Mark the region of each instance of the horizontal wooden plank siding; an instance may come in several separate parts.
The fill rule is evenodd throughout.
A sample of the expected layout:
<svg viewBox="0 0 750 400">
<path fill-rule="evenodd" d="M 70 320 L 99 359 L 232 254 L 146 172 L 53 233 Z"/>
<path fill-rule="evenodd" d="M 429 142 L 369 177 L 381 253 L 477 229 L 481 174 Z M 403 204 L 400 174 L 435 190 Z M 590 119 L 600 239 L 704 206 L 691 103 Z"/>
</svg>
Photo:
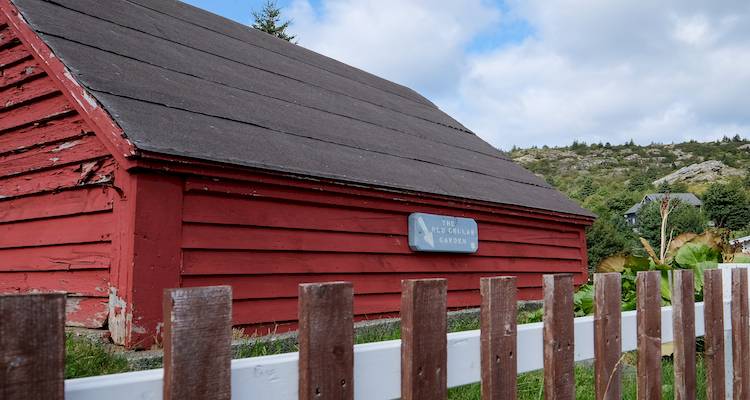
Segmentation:
<svg viewBox="0 0 750 400">
<path fill-rule="evenodd" d="M 298 284 L 302 281 L 309 283 L 319 283 L 333 281 L 343 281 L 352 282 L 356 294 L 400 293 L 400 280 L 407 279 L 418 279 L 441 278 L 448 279 L 448 290 L 454 291 L 469 290 L 477 291 L 477 283 L 481 278 L 499 276 L 496 272 L 473 273 L 454 272 L 454 273 L 427 272 L 421 273 L 392 273 L 339 274 L 291 274 L 198 276 L 193 275 L 183 276 L 182 283 L 185 287 L 215 286 L 221 284 L 232 284 L 234 298 L 239 300 L 244 299 L 262 299 L 286 297 L 295 297 Z M 518 287 L 522 289 L 537 288 L 541 285 L 541 276 L 537 273 L 513 273 L 517 278 Z M 584 282 L 575 282 L 579 284 Z"/>
<path fill-rule="evenodd" d="M 31 52 L 6 24 L 0 30 L 3 41 L 0 45 L 0 293 L 17 293 L 67 291 L 66 320 L 67 325 L 102 328 L 108 316 L 109 270 L 112 263 L 113 201 L 118 194 L 110 187 L 115 163 L 104 147 Z"/>
<path fill-rule="evenodd" d="M 455 256 L 451 255 L 421 254 L 417 258 L 410 254 L 379 254 L 375 257 L 366 258 L 360 253 L 349 253 L 315 252 L 315 258 L 310 258 L 308 252 L 298 251 L 234 251 L 203 249 L 188 249 L 183 251 L 183 274 L 194 275 L 268 274 L 273 273 L 309 273 L 316 272 L 322 264 L 328 265 L 327 271 L 332 273 L 387 272 L 492 272 L 500 271 L 517 272 L 564 272 L 577 271 L 582 264 L 580 260 L 553 260 L 541 258 L 502 258 Z"/>
<path fill-rule="evenodd" d="M 0 253 L 0 272 L 62 271 L 85 269 L 108 269 L 111 264 L 111 247 L 110 242 L 99 242 L 97 243 L 75 244 L 28 247 L 9 249 L 3 249 Z"/>
<path fill-rule="evenodd" d="M 113 224 L 112 212 L 100 212 L 102 213 L 85 214 L 38 220 L 0 224 L 0 249 L 6 248 L 29 247 L 64 244 L 102 242 L 111 240 L 111 228 Z"/>
<path fill-rule="evenodd" d="M 452 308 L 475 307 L 480 304 L 479 282 L 482 277 L 509 275 L 518 276 L 519 299 L 540 299 L 543 273 L 573 273 L 576 285 L 585 282 L 586 255 L 581 224 L 525 218 L 506 213 L 475 212 L 405 203 L 395 196 L 390 200 L 294 187 L 295 183 L 266 185 L 261 183 L 187 178 L 184 197 L 182 243 L 183 251 L 181 285 L 187 287 L 230 285 L 233 290 L 233 320 L 236 325 L 263 326 L 276 323 L 294 326 L 297 313 L 297 284 L 346 280 L 353 283 L 355 319 L 397 314 L 400 306 L 401 281 L 407 279 L 446 278 L 448 287 L 448 306 Z M 408 246 L 408 214 L 416 211 L 475 218 L 478 223 L 480 240 L 479 251 L 474 255 L 414 253 Z"/>
</svg>

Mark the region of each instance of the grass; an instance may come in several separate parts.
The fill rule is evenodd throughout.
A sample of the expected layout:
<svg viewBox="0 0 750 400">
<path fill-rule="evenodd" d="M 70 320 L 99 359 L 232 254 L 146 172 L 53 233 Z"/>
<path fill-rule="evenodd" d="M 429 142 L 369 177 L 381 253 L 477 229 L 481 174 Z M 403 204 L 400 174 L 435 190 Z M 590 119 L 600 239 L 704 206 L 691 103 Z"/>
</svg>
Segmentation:
<svg viewBox="0 0 750 400">
<path fill-rule="evenodd" d="M 66 335 L 66 341 L 65 348 L 66 352 L 65 361 L 65 378 L 76 378 L 125 372 L 129 370 L 129 366 L 127 361 L 123 356 L 113 352 L 103 345 L 98 343 L 93 342 L 89 339 L 72 335 Z"/>
<path fill-rule="evenodd" d="M 543 399 L 543 371 L 534 371 L 518 375 L 518 400 L 538 400 Z M 595 399 L 593 366 L 589 363 L 578 363 L 575 369 L 576 392 L 575 398 L 580 400 Z M 628 353 L 624 358 L 624 368 L 622 380 L 623 394 L 622 399 L 636 399 L 636 387 L 635 353 Z M 665 357 L 662 361 L 662 396 L 665 400 L 674 398 L 674 375 L 672 359 Z M 472 384 L 450 389 L 448 399 L 453 400 L 472 400 L 481 398 L 480 384 Z M 705 384 L 705 371 L 702 357 L 698 357 L 696 366 L 697 400 L 706 399 Z"/>
</svg>

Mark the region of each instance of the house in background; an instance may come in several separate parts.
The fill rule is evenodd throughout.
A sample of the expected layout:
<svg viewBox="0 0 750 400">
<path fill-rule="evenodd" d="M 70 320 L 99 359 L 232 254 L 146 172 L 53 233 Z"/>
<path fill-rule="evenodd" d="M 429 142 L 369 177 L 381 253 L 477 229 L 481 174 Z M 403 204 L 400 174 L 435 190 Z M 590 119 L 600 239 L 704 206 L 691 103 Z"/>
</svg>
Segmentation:
<svg viewBox="0 0 750 400">
<path fill-rule="evenodd" d="M 624 213 L 624 216 L 630 225 L 637 225 L 637 215 L 641 208 L 650 203 L 655 201 L 660 202 L 664 199 L 665 193 L 646 194 L 642 200 L 634 205 Z M 702 201 L 692 193 L 670 193 L 669 195 L 671 199 L 680 201 L 681 202 L 698 208 L 702 207 Z"/>
<path fill-rule="evenodd" d="M 729 244 L 737 249 L 739 249 L 742 253 L 746 254 L 750 254 L 750 236 L 745 236 L 730 241 Z"/>
<path fill-rule="evenodd" d="M 299 282 L 352 281 L 356 319 L 398 315 L 402 279 L 440 277 L 448 280 L 448 306 L 452 308 L 479 306 L 481 276 L 517 275 L 520 299 L 540 299 L 543 273 L 573 273 L 576 285 L 587 281 L 586 227 L 594 221 L 592 214 L 513 161 L 414 91 L 261 32 L 176 1 L 80 1 L 0 0 L 0 293 L 59 291 L 68 292 L 67 324 L 109 330 L 114 343 L 143 349 L 158 341 L 162 326 L 162 297 L 164 288 L 222 285 L 233 286 L 233 325 L 258 329 L 295 328 Z M 475 219 L 478 231 L 478 252 L 471 254 L 416 252 L 409 247 L 408 217 L 417 212 Z"/>
</svg>

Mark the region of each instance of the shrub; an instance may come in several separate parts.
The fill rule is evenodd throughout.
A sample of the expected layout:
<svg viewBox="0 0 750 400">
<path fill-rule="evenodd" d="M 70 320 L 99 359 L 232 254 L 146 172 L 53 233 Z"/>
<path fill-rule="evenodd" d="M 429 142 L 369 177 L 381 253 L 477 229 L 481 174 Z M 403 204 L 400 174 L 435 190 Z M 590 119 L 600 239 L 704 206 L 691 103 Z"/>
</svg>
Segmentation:
<svg viewBox="0 0 750 400">
<path fill-rule="evenodd" d="M 750 203 L 745 192 L 741 186 L 735 183 L 724 184 L 722 183 L 712 183 L 704 193 L 703 206 L 704 211 L 708 218 L 714 221 L 717 227 L 726 228 L 733 230 L 742 229 L 747 226 L 750 219 Z"/>
</svg>

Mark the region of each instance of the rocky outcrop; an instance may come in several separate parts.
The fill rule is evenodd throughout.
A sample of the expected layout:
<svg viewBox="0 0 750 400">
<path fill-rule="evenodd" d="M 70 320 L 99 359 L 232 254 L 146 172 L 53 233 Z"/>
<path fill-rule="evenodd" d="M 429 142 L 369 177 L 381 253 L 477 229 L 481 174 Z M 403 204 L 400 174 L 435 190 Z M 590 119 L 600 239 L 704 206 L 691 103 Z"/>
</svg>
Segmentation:
<svg viewBox="0 0 750 400">
<path fill-rule="evenodd" d="M 701 163 L 688 165 L 666 176 L 654 181 L 653 185 L 658 187 L 664 182 L 671 184 L 677 182 L 695 183 L 702 182 L 710 182 L 720 180 L 734 176 L 743 176 L 746 174 L 741 170 L 730 167 L 720 161 L 710 160 Z"/>
</svg>

